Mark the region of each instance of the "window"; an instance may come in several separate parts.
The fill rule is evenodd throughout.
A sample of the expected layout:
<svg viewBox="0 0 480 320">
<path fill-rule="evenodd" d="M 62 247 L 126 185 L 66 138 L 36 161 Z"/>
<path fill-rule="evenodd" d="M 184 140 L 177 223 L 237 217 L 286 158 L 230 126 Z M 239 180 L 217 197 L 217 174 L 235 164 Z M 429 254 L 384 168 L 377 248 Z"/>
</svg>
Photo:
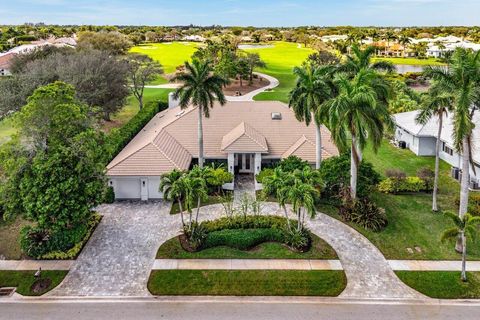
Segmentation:
<svg viewBox="0 0 480 320">
<path fill-rule="evenodd" d="M 447 146 L 445 142 L 443 142 L 442 145 L 442 151 L 450 155 L 451 156 L 453 156 L 453 149 L 451 149 L 451 148 Z"/>
</svg>

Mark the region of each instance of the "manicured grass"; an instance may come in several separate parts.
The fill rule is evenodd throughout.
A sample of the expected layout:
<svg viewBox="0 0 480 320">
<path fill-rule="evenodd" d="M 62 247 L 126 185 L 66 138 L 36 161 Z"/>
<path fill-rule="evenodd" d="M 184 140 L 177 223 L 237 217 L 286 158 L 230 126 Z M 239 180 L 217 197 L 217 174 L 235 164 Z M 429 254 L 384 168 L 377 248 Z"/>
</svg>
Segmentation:
<svg viewBox="0 0 480 320">
<path fill-rule="evenodd" d="M 51 283 L 49 287 L 43 292 L 37 293 L 32 292 L 31 289 L 32 284 L 36 281 L 34 275 L 36 271 L 0 271 L 0 287 L 17 287 L 16 292 L 22 295 L 27 296 L 36 296 L 41 295 L 51 290 L 60 284 L 65 277 L 69 271 L 42 271 L 41 278 L 46 279 L 50 279 Z"/>
<path fill-rule="evenodd" d="M 344 289 L 346 285 L 346 278 L 343 271 L 309 271 L 287 270 L 250 270 L 246 271 L 216 270 L 156 270 L 151 273 L 148 285 L 150 292 L 155 295 L 224 295 L 247 296 L 338 296 Z"/>
<path fill-rule="evenodd" d="M 255 52 L 259 54 L 261 58 L 266 64 L 266 68 L 258 69 L 258 71 L 272 76 L 278 79 L 280 82 L 279 86 L 271 91 L 262 93 L 254 97 L 255 100 L 278 100 L 284 102 L 288 102 L 288 94 L 295 84 L 295 77 L 292 71 L 295 66 L 300 66 L 314 50 L 307 48 L 298 48 L 298 44 L 285 42 L 273 42 L 274 47 L 257 49 L 245 49 L 246 52 Z"/>
<path fill-rule="evenodd" d="M 188 42 L 174 42 L 170 43 L 151 43 L 133 47 L 129 52 L 146 54 L 155 60 L 161 63 L 166 74 L 173 73 L 177 66 L 184 64 L 185 61 L 189 61 L 194 52 L 196 51 L 199 45 L 198 43 Z"/>
<path fill-rule="evenodd" d="M 440 238 L 444 230 L 452 225 L 451 221 L 440 213 L 432 213 L 431 208 L 431 194 L 422 193 L 398 195 L 389 195 L 375 192 L 371 197 L 380 206 L 385 208 L 389 223 L 383 231 L 377 233 L 369 231 L 355 225 L 350 224 L 369 239 L 372 243 L 378 247 L 388 259 L 411 259 L 458 260 L 462 257 L 454 251 L 453 243 L 441 243 Z M 417 170 L 423 166 L 434 167 L 434 157 L 417 157 L 410 151 L 396 148 L 384 141 L 378 153 L 374 154 L 370 149 L 365 150 L 364 158 L 372 163 L 380 174 L 384 174 L 387 168 L 398 168 L 404 171 L 409 175 L 415 175 Z M 455 199 L 459 191 L 459 184 L 450 177 L 450 166 L 442 160 L 441 164 L 439 202 L 440 209 L 456 211 Z M 480 245 L 469 244 L 468 251 L 469 259 L 480 260 Z M 319 209 L 339 219 L 337 208 L 323 204 Z M 407 248 L 411 248 L 414 253 L 408 253 Z M 417 252 L 415 247 L 419 247 L 422 252 Z"/>
<path fill-rule="evenodd" d="M 139 109 L 138 102 L 135 97 L 131 95 L 127 100 L 127 104 L 116 114 L 112 118 L 112 122 L 105 124 L 107 131 L 113 128 L 117 128 L 122 126 L 130 120 L 134 116 L 138 113 Z M 168 94 L 174 90 L 169 89 L 145 88 L 144 91 L 144 105 L 150 101 L 160 100 L 164 101 L 168 101 Z"/>
<path fill-rule="evenodd" d="M 181 245 L 178 237 L 173 238 L 161 245 L 157 253 L 156 259 L 336 259 L 338 258 L 333 248 L 320 238 L 312 234 L 312 246 L 310 250 L 306 252 L 299 252 L 291 250 L 283 244 L 272 242 L 263 243 L 248 251 L 244 251 L 224 246 L 206 249 L 198 252 L 189 252 L 184 250 Z"/>
<path fill-rule="evenodd" d="M 6 260 L 17 260 L 22 258 L 22 252 L 20 246 L 19 238 L 21 229 L 25 226 L 30 224 L 30 222 L 19 217 L 11 221 L 4 221 L 0 219 L 0 255 L 4 255 Z"/>
<path fill-rule="evenodd" d="M 10 140 L 10 138 L 15 132 L 16 134 L 16 130 L 13 126 L 13 122 L 11 117 L 3 119 L 0 122 L 0 145 Z"/>
<path fill-rule="evenodd" d="M 460 278 L 460 272 L 438 271 L 396 271 L 397 276 L 410 287 L 432 298 L 447 299 L 476 299 L 480 298 L 480 272 L 467 272 L 467 282 L 462 282 Z"/>
<path fill-rule="evenodd" d="M 445 65 L 445 63 L 441 62 L 434 58 L 423 59 L 413 58 L 403 58 L 400 57 L 396 58 L 374 58 L 374 61 L 379 61 L 379 60 L 392 62 L 393 64 L 402 65 L 416 65 L 420 66 L 425 65 Z"/>
</svg>

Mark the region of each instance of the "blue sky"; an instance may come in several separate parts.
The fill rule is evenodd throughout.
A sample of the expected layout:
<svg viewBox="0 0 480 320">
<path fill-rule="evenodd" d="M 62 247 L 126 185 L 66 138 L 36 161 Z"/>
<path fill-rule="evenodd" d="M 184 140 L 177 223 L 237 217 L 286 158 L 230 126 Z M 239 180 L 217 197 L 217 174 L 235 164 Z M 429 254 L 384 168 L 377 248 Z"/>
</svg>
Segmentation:
<svg viewBox="0 0 480 320">
<path fill-rule="evenodd" d="M 364 26 L 375 25 L 379 26 L 440 25 L 480 25 L 480 0 L 296 0 L 168 0 L 8 0 L 0 0 L 0 24 L 20 24 L 26 22 L 41 22 L 57 24 L 92 24 L 103 25 L 108 24 L 131 25 L 209 25 L 216 24 L 232 26 L 284 26 L 317 25 L 321 26 L 344 25 Z"/>
</svg>

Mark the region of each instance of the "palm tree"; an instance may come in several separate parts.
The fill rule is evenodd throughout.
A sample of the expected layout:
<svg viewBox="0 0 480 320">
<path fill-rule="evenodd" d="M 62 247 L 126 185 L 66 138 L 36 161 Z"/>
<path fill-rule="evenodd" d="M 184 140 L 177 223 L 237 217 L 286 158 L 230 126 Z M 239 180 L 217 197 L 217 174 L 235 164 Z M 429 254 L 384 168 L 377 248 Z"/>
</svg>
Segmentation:
<svg viewBox="0 0 480 320">
<path fill-rule="evenodd" d="M 480 52 L 474 53 L 462 48 L 455 50 L 448 67 L 426 67 L 425 74 L 433 79 L 440 90 L 451 93 L 454 97 L 453 104 L 454 147 L 462 156 L 462 173 L 459 215 L 461 219 L 467 213 L 470 177 L 469 171 L 472 146 L 472 131 L 475 126 L 472 119 L 475 108 L 480 106 L 480 92 L 479 88 L 480 80 Z"/>
<path fill-rule="evenodd" d="M 289 230 L 291 230 L 290 221 L 289 222 L 288 212 L 286 207 L 288 186 L 292 184 L 293 180 L 291 176 L 284 172 L 281 168 L 277 167 L 274 170 L 272 175 L 265 178 L 262 183 L 263 185 L 263 190 L 264 194 L 269 195 L 275 195 L 279 205 L 280 209 L 283 209 L 285 217 L 287 221 L 287 225 Z"/>
<path fill-rule="evenodd" d="M 385 50 L 385 56 L 387 56 L 387 50 L 389 49 L 390 45 L 390 41 L 393 41 L 397 39 L 397 37 L 395 33 L 391 30 L 389 30 L 385 33 L 384 37 L 387 43 Z"/>
<path fill-rule="evenodd" d="M 393 123 L 389 114 L 386 101 L 389 95 L 389 86 L 375 71 L 367 69 L 361 69 L 351 80 L 348 74 L 340 74 L 334 81 L 339 91 L 338 96 L 327 102 L 327 107 L 321 110 L 329 114 L 330 120 L 330 127 L 332 131 L 332 138 L 340 151 L 346 151 L 350 147 L 351 155 L 351 167 L 350 190 L 352 199 L 356 199 L 357 179 L 357 174 L 362 152 L 369 140 L 371 142 L 375 153 L 382 142 L 385 127 L 392 127 Z"/>
<path fill-rule="evenodd" d="M 189 236 L 192 240 L 194 235 L 196 228 L 198 224 L 198 218 L 201 205 L 201 202 L 207 200 L 208 196 L 206 181 L 199 177 L 195 177 L 189 174 L 184 178 L 185 192 L 185 204 L 186 208 L 189 213 L 189 221 L 188 232 L 186 232 Z M 195 220 L 193 220 L 192 212 L 196 202 L 196 211 Z"/>
<path fill-rule="evenodd" d="M 294 73 L 297 77 L 296 85 L 289 94 L 289 107 L 292 108 L 298 121 L 306 122 L 307 127 L 314 118 L 316 131 L 316 169 L 320 168 L 322 157 L 321 125 L 320 118 L 315 116 L 319 111 L 323 104 L 332 96 L 331 79 L 330 73 L 332 69 L 331 66 L 316 67 L 311 63 L 307 63 L 302 67 L 294 67 Z"/>
<path fill-rule="evenodd" d="M 375 47 L 371 46 L 367 47 L 366 49 L 362 50 L 357 46 L 352 46 L 352 55 L 348 55 L 338 70 L 348 73 L 352 77 L 360 71 L 360 70 L 365 69 L 388 72 L 393 72 L 396 70 L 394 66 L 391 62 L 383 60 L 372 63 L 372 59 L 375 52 Z"/>
<path fill-rule="evenodd" d="M 299 232 L 303 230 L 306 211 L 312 218 L 315 214 L 315 200 L 318 195 L 318 190 L 311 185 L 307 183 L 305 183 L 298 179 L 293 179 L 293 185 L 288 186 L 285 190 L 286 197 L 291 204 L 293 210 L 297 216 L 297 231 Z"/>
<path fill-rule="evenodd" d="M 186 190 L 185 179 L 185 173 L 179 170 L 175 169 L 170 172 L 162 175 L 159 187 L 159 191 L 162 192 L 165 199 L 178 202 L 181 218 L 183 229 L 185 226 L 183 211 L 183 207 L 182 202 L 185 195 Z"/>
<path fill-rule="evenodd" d="M 203 116 L 209 118 L 209 111 L 217 100 L 222 105 L 226 104 L 226 99 L 222 91 L 222 86 L 226 85 L 228 81 L 223 78 L 213 74 L 213 69 L 208 61 L 201 61 L 194 59 L 191 64 L 185 61 L 185 66 L 186 72 L 182 72 L 171 79 L 172 82 L 179 81 L 183 83 L 181 87 L 176 90 L 173 97 L 180 100 L 180 106 L 183 110 L 191 104 L 197 108 L 198 112 L 198 124 L 199 166 L 203 167 L 204 162 L 203 129 L 202 120 Z"/>
<path fill-rule="evenodd" d="M 410 37 L 409 37 L 405 35 L 401 35 L 398 40 L 399 44 L 401 44 L 403 47 L 403 52 L 402 54 L 405 59 L 405 53 L 407 48 L 410 43 L 411 45 L 411 41 Z"/>
<path fill-rule="evenodd" d="M 453 110 L 453 97 L 450 92 L 446 92 L 439 89 L 438 86 L 433 86 L 429 91 L 427 97 L 424 101 L 421 109 L 416 118 L 416 122 L 425 125 L 431 118 L 438 118 L 438 125 L 435 155 L 436 156 L 435 163 L 435 172 L 433 193 L 432 200 L 432 210 L 437 213 L 438 209 L 437 200 L 439 172 L 439 163 L 440 161 L 439 156 L 441 141 L 441 136 L 443 125 L 443 117 Z"/>
<path fill-rule="evenodd" d="M 462 243 L 462 264 L 461 281 L 467 281 L 466 270 L 466 264 L 467 242 L 467 235 L 473 239 L 471 240 L 476 240 L 476 234 L 478 231 L 477 226 L 480 221 L 480 217 L 474 217 L 467 213 L 461 218 L 455 214 L 451 212 L 444 212 L 454 222 L 455 226 L 451 228 L 444 231 L 441 238 L 442 242 L 446 240 L 455 239 L 460 238 Z"/>
</svg>

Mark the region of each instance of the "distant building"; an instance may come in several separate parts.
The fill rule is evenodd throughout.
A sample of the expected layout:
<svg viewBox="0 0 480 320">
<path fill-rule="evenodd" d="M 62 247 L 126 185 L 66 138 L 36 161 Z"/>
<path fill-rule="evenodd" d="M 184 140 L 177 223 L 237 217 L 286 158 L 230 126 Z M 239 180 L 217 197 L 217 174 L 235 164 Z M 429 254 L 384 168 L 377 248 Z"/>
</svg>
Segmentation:
<svg viewBox="0 0 480 320">
<path fill-rule="evenodd" d="M 3 53 L 5 54 L 0 54 L 0 76 L 6 76 L 11 74 L 10 70 L 12 58 L 16 55 L 13 53 Z"/>
<path fill-rule="evenodd" d="M 200 42 L 204 42 L 206 39 L 204 37 L 197 35 L 189 35 L 184 37 L 181 39 L 185 41 Z"/>
<path fill-rule="evenodd" d="M 419 156 L 435 156 L 435 152 L 438 128 L 438 118 L 434 117 L 424 125 L 417 124 L 415 120 L 419 111 L 413 111 L 395 114 L 394 119 L 396 126 L 394 141 L 399 145 L 409 149 Z M 452 115 L 448 114 L 443 121 L 441 140 L 440 158 L 452 166 L 452 176 L 459 180 L 461 175 L 461 155 L 455 150 L 453 138 L 453 122 Z M 473 122 L 478 125 L 474 128 L 472 141 L 473 146 L 472 155 L 473 165 L 470 169 L 470 185 L 471 189 L 480 189 L 480 125 L 480 115 L 477 111 L 473 118 Z M 475 167 L 475 172 L 472 168 Z"/>
</svg>

